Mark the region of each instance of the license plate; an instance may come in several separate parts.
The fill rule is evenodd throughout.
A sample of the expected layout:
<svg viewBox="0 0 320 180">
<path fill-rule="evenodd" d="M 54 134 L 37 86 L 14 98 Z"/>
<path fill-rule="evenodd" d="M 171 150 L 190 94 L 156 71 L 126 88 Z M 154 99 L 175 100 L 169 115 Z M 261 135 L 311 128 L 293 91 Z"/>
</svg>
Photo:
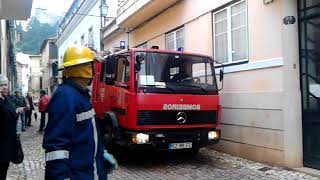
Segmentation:
<svg viewBox="0 0 320 180">
<path fill-rule="evenodd" d="M 187 142 L 185 143 L 170 143 L 169 145 L 169 149 L 187 149 L 192 148 L 192 142 Z"/>
</svg>

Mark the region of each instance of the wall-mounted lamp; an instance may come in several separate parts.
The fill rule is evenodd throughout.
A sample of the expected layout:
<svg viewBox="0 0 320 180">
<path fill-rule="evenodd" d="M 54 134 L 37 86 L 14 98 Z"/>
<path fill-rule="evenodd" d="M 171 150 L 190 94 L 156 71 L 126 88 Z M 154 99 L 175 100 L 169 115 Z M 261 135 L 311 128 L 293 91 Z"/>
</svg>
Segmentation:
<svg viewBox="0 0 320 180">
<path fill-rule="evenodd" d="M 273 2 L 273 0 L 263 0 L 263 2 L 266 6 L 267 5 Z"/>
<path fill-rule="evenodd" d="M 106 17 L 108 13 L 108 10 L 109 6 L 107 4 L 103 3 L 101 3 L 100 8 L 100 14 L 102 17 Z"/>
</svg>

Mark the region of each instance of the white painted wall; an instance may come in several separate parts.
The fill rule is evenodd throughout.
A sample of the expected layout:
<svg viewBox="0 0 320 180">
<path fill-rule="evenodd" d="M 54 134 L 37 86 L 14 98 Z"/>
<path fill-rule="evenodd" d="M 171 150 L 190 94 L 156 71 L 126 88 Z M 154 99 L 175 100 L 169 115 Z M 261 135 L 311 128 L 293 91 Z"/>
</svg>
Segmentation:
<svg viewBox="0 0 320 180">
<path fill-rule="evenodd" d="M 7 77 L 7 59 L 8 51 L 7 42 L 8 40 L 6 35 L 7 33 L 6 21 L 4 20 L 0 20 L 0 38 L 1 36 L 0 43 L 1 47 L 0 48 L 0 58 L 1 66 L 0 73 L 6 75 Z"/>
<path fill-rule="evenodd" d="M 17 62 L 21 64 L 21 77 L 18 77 L 18 79 L 21 78 L 21 84 L 17 84 L 22 88 L 22 94 L 24 95 L 28 92 L 28 88 L 30 73 L 30 65 L 31 61 L 29 55 L 22 53 L 18 53 L 17 52 L 16 57 Z"/>
<path fill-rule="evenodd" d="M 32 55 L 28 56 L 30 57 L 31 79 L 31 83 L 29 85 L 31 93 L 32 92 L 37 93 L 35 94 L 38 98 L 39 97 L 40 85 L 40 78 L 42 75 L 40 62 L 41 60 L 41 56 L 39 55 Z"/>
<path fill-rule="evenodd" d="M 93 38 L 94 44 L 94 48 L 99 51 L 100 51 L 100 27 L 101 19 L 98 17 L 90 16 L 76 15 L 69 23 L 65 28 L 62 34 L 60 34 L 58 38 L 56 43 L 58 48 L 58 53 L 59 65 L 61 65 L 63 58 L 64 53 L 68 46 L 77 42 L 77 44 L 81 44 L 81 36 L 84 35 L 85 42 L 88 43 L 88 33 L 90 28 L 93 27 L 93 32 L 94 36 Z M 80 8 L 78 12 L 82 14 L 86 14 L 99 16 L 100 14 L 99 5 L 100 7 L 100 0 L 86 0 L 82 6 Z"/>
<path fill-rule="evenodd" d="M 117 15 L 117 9 L 120 7 L 118 6 L 119 4 L 118 0 L 107 0 L 106 3 L 107 4 L 109 8 L 108 9 L 108 17 L 116 17 Z"/>
</svg>

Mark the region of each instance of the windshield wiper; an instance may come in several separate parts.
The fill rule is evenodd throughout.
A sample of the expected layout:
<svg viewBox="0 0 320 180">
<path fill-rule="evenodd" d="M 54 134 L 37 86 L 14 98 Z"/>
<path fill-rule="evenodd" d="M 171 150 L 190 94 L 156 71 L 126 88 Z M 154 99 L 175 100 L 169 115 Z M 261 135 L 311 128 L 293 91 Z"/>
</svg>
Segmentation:
<svg viewBox="0 0 320 180">
<path fill-rule="evenodd" d="M 201 89 L 203 92 L 207 93 L 207 90 L 204 88 L 200 86 L 193 85 L 187 84 L 175 84 L 175 85 L 187 87 L 193 87 Z"/>
</svg>

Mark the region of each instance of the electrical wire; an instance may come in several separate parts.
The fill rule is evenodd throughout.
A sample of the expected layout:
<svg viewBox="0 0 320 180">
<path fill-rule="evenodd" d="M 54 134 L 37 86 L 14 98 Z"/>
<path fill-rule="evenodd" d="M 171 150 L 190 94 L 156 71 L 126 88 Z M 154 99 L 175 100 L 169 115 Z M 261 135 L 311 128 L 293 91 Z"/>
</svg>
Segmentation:
<svg viewBox="0 0 320 180">
<path fill-rule="evenodd" d="M 78 13 L 74 13 L 62 12 L 63 13 L 67 14 L 80 15 L 86 16 L 99 17 L 103 17 L 105 16 L 101 16 L 89 14 Z M 34 8 L 36 9 L 46 11 L 48 11 L 48 9 L 42 8 Z"/>
</svg>

